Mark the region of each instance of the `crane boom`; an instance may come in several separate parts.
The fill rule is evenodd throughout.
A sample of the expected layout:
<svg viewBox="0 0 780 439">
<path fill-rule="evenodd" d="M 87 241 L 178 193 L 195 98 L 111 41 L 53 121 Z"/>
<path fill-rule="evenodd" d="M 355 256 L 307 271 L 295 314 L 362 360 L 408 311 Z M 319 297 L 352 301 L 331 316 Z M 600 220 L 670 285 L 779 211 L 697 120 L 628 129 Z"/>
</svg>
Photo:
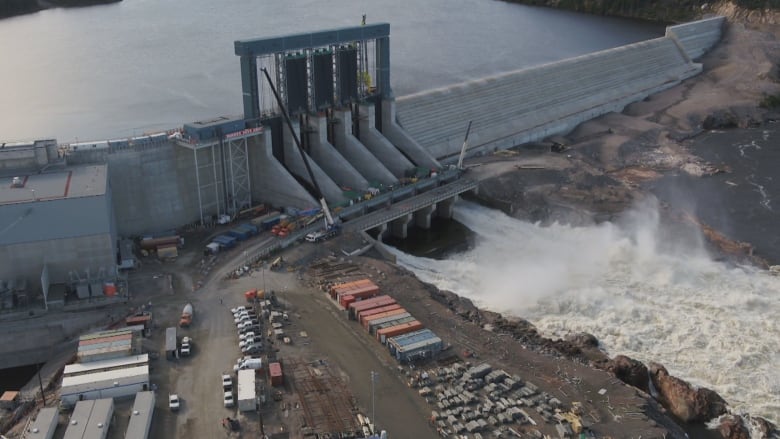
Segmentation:
<svg viewBox="0 0 780 439">
<path fill-rule="evenodd" d="M 312 171 L 306 154 L 301 145 L 301 142 L 293 128 L 293 126 L 287 111 L 283 104 L 281 99 L 266 68 L 261 68 L 268 82 L 272 92 L 279 106 L 288 127 L 303 161 L 308 174 L 316 193 L 316 195 L 325 215 L 328 228 L 332 227 L 335 223 L 324 196 L 316 180 Z"/>
<path fill-rule="evenodd" d="M 465 155 L 467 147 L 467 142 L 469 135 L 471 127 L 473 121 L 469 121 L 469 122 L 466 134 L 463 143 L 460 155 L 458 161 L 457 165 L 457 169 L 462 170 L 463 168 L 463 162 Z"/>
</svg>

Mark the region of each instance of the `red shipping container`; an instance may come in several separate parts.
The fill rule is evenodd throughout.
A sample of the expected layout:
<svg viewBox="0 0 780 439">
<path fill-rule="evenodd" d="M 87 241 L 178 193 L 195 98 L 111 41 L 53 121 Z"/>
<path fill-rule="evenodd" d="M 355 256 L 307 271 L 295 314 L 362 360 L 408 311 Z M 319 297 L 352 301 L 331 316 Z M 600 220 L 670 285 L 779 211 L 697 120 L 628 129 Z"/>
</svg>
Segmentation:
<svg viewBox="0 0 780 439">
<path fill-rule="evenodd" d="M 376 335 L 377 339 L 383 344 L 385 344 L 387 338 L 393 337 L 405 334 L 411 332 L 419 330 L 424 328 L 420 321 L 414 321 L 391 327 L 384 328 L 377 331 Z"/>
<path fill-rule="evenodd" d="M 271 385 L 275 387 L 278 386 L 283 386 L 284 382 L 283 374 L 281 364 L 277 362 L 269 363 L 269 374 L 270 372 Z"/>
<path fill-rule="evenodd" d="M 372 315 L 363 319 L 363 328 L 368 329 L 372 321 L 395 315 L 403 314 L 409 312 L 402 308 L 397 309 L 389 311 L 382 313 Z"/>
<path fill-rule="evenodd" d="M 344 309 L 348 309 L 349 305 L 357 300 L 356 299 L 355 297 L 351 295 L 345 295 L 340 297 L 340 304 Z"/>
<path fill-rule="evenodd" d="M 356 314 L 356 318 L 362 325 L 365 317 L 401 308 L 401 307 L 398 303 L 394 304 L 383 306 L 371 309 L 363 310 Z"/>
<path fill-rule="evenodd" d="M 365 292 L 375 292 L 377 295 L 379 291 L 379 287 L 373 284 L 360 285 L 353 288 L 345 289 L 337 289 L 331 297 L 337 298 L 343 295 L 352 295 L 365 294 Z"/>
</svg>

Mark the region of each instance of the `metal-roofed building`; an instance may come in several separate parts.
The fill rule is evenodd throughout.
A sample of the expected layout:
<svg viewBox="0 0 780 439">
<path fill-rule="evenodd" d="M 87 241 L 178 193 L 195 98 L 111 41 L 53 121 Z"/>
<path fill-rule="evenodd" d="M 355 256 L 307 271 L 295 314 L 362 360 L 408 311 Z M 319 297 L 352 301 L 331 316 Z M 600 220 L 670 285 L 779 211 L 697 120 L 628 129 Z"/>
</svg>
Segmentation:
<svg viewBox="0 0 780 439">
<path fill-rule="evenodd" d="M 104 399 L 79 401 L 75 407 L 63 439 L 105 439 L 107 435 L 112 419 L 114 408 L 113 399 L 108 398 Z"/>
<path fill-rule="evenodd" d="M 58 408 L 54 407 L 45 407 L 40 410 L 23 437 L 29 439 L 51 439 L 54 435 L 58 424 L 59 414 Z"/>
<path fill-rule="evenodd" d="M 0 264 L 0 279 L 24 279 L 36 291 L 35 285 L 40 285 L 44 264 L 47 268 L 49 283 L 65 283 L 71 281 L 71 272 L 84 276 L 87 269 L 93 276 L 102 272 L 107 279 L 115 277 L 116 263 L 116 230 L 106 164 L 74 167 L 65 167 L 41 173 L 9 175 L 0 178 L 0 259 L 6 263 Z"/>
<path fill-rule="evenodd" d="M 148 391 L 143 392 L 138 392 L 136 396 L 125 436 L 125 439 L 146 439 L 148 436 L 154 411 L 155 401 L 155 397 L 154 392 Z"/>
<path fill-rule="evenodd" d="M 71 405 L 80 400 L 104 398 L 118 398 L 131 396 L 139 392 L 149 390 L 149 365 L 139 366 L 116 370 L 98 372 L 75 376 L 63 377 L 60 395 L 60 399 L 64 405 Z"/>
</svg>

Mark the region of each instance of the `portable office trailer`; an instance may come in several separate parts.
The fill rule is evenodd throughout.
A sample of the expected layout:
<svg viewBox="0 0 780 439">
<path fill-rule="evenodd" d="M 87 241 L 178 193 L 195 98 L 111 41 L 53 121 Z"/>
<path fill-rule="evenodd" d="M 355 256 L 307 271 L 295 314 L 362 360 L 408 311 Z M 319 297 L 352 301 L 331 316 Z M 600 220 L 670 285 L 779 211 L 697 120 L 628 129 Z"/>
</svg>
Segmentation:
<svg viewBox="0 0 780 439">
<path fill-rule="evenodd" d="M 249 369 L 238 370 L 238 396 L 237 394 L 238 408 L 241 411 L 254 411 L 257 407 L 255 374 L 255 370 Z"/>
<path fill-rule="evenodd" d="M 437 336 L 429 329 L 421 329 L 413 332 L 388 338 L 387 343 L 388 348 L 393 355 L 397 349 L 401 347 L 419 342 Z"/>
<path fill-rule="evenodd" d="M 30 439 L 52 439 L 53 436 L 57 427 L 59 416 L 59 410 L 55 407 L 45 407 L 40 410 L 31 424 L 24 437 Z"/>
<path fill-rule="evenodd" d="M 126 432 L 125 439 L 147 439 L 149 436 L 151 423 L 155 406 L 155 396 L 154 392 L 148 391 L 143 392 L 138 392 L 135 397 L 135 400 Z"/>
<path fill-rule="evenodd" d="M 380 329 L 378 329 L 376 333 L 376 338 L 381 342 L 379 343 L 385 344 L 387 338 L 390 337 L 401 335 L 419 330 L 423 328 L 422 323 L 416 320 L 407 322 L 397 325 Z"/>
<path fill-rule="evenodd" d="M 113 399 L 109 398 L 94 400 L 80 401 L 76 404 L 63 439 L 105 439 L 108 433 L 114 409 Z"/>
<path fill-rule="evenodd" d="M 166 329 L 165 344 L 166 358 L 170 360 L 177 357 L 177 327 L 169 327 Z"/>
<path fill-rule="evenodd" d="M 92 373 L 109 371 L 141 366 L 148 365 L 149 359 L 148 353 L 134 356 L 82 363 L 75 363 L 66 365 L 63 372 L 63 377 L 77 376 Z"/>
<path fill-rule="evenodd" d="M 106 398 L 118 398 L 132 396 L 141 391 L 149 391 L 149 365 L 104 372 L 99 372 L 63 378 L 60 393 L 60 399 L 64 405 L 69 406 L 80 400 Z"/>
<path fill-rule="evenodd" d="M 361 310 L 361 312 L 357 313 L 356 318 L 362 325 L 364 322 L 365 318 L 371 316 L 398 309 L 402 308 L 398 303 L 365 310 Z"/>
<path fill-rule="evenodd" d="M 123 341 L 102 345 L 91 345 L 96 347 L 88 350 L 80 351 L 77 354 L 78 361 L 83 363 L 95 361 L 99 361 L 124 357 L 131 355 L 133 352 L 133 346 L 130 340 Z"/>
<path fill-rule="evenodd" d="M 437 354 L 443 350 L 443 342 L 439 337 L 434 336 L 424 340 L 401 347 L 396 350 L 394 356 L 401 362 L 407 362 L 423 358 L 433 358 Z"/>
</svg>

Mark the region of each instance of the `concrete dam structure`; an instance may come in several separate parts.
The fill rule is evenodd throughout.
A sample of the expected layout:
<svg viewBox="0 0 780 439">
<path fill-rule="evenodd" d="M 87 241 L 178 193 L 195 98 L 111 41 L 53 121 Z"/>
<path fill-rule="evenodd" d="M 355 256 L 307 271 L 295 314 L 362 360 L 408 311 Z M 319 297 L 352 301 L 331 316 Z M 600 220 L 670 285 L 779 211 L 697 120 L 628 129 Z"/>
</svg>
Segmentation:
<svg viewBox="0 0 780 439">
<path fill-rule="evenodd" d="M 546 138 L 551 135 L 566 133 L 581 123 L 607 113 L 622 110 L 626 105 L 678 84 L 682 81 L 701 72 L 702 66 L 693 62 L 720 40 L 725 17 L 714 18 L 668 27 L 664 37 L 619 47 L 539 66 L 399 98 L 396 103 L 399 124 L 439 161 L 450 162 L 457 159 L 468 122 L 473 121 L 469 142 L 469 155 L 487 153 Z"/>
<path fill-rule="evenodd" d="M 192 224 L 211 224 L 221 215 L 234 216 L 243 209 L 260 204 L 296 211 L 320 207 L 303 160 L 304 155 L 328 204 L 352 213 L 343 218 L 353 220 L 403 199 L 453 183 L 451 178 L 441 178 L 459 152 L 468 121 L 474 120 L 467 153 L 477 154 L 510 147 L 568 131 L 580 123 L 667 88 L 701 71 L 701 65 L 693 62 L 720 39 L 724 18 L 718 17 L 668 28 L 664 37 L 397 99 L 390 88 L 389 24 L 378 24 L 298 35 L 235 42 L 235 50 L 241 64 L 244 115 L 190 123 L 169 132 L 131 138 L 62 145 L 62 159 L 51 146 L 18 145 L 0 149 L 0 171 L 9 176 L 29 177 L 30 185 L 55 170 L 61 175 L 77 175 L 79 167 L 105 166 L 103 192 L 95 200 L 111 204 L 89 221 L 73 222 L 86 230 L 92 222 L 100 220 L 103 244 L 93 244 L 88 232 L 52 227 L 46 237 L 60 247 L 45 245 L 24 220 L 28 211 L 36 214 L 56 208 L 56 202 L 37 199 L 34 185 L 8 190 L 8 200 L 0 208 L 10 223 L 0 225 L 2 250 L 24 256 L 24 274 L 17 263 L 0 266 L 0 279 L 25 278 L 32 290 L 39 288 L 44 265 L 52 283 L 66 282 L 73 272 L 105 273 L 109 279 L 118 238 L 151 234 Z M 429 227 L 431 214 L 448 216 L 451 196 L 474 188 L 466 184 L 442 197 L 415 198 L 415 210 L 377 217 L 379 223 L 364 223 L 405 237 L 407 224 Z M 75 248 L 95 248 L 96 260 L 80 256 L 83 267 L 59 260 L 66 255 L 79 254 Z M 292 132 L 282 121 L 279 102 L 292 111 Z M 348 210 L 367 193 L 382 195 Z M 280 101 L 270 100 L 272 84 L 279 91 Z M 301 140 L 300 150 L 294 141 L 293 132 Z M 269 83 L 264 82 L 260 72 L 268 73 Z M 78 246 L 67 243 L 77 236 Z M 64 217 L 52 211 L 47 217 Z"/>
</svg>

